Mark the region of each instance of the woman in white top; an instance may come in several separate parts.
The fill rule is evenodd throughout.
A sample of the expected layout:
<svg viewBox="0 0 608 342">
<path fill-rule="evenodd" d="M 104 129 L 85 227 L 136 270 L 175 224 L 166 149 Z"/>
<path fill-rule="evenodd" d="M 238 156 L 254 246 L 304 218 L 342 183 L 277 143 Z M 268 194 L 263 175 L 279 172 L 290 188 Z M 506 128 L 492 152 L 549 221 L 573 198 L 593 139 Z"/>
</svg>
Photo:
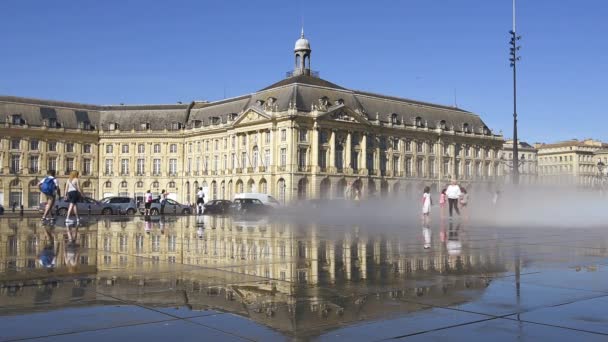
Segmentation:
<svg viewBox="0 0 608 342">
<path fill-rule="evenodd" d="M 69 178 L 65 186 L 65 195 L 64 199 L 69 202 L 68 210 L 66 216 L 66 221 L 71 221 L 70 217 L 72 210 L 76 218 L 77 223 L 79 219 L 77 208 L 77 204 L 82 196 L 84 197 L 81 191 L 78 178 L 79 172 L 74 170 L 70 172 Z"/>
<path fill-rule="evenodd" d="M 431 187 L 427 186 L 424 189 L 424 191 L 422 199 L 422 209 L 423 219 L 426 224 L 428 222 L 431 210 L 432 201 L 430 193 L 430 188 Z"/>
</svg>

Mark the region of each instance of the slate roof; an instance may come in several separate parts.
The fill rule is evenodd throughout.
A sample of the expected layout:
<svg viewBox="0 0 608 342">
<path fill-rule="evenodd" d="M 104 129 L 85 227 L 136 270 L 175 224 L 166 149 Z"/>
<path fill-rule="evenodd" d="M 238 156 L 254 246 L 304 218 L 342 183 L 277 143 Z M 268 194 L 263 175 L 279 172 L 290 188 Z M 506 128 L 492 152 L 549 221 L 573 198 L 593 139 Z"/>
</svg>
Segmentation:
<svg viewBox="0 0 608 342">
<path fill-rule="evenodd" d="M 226 123 L 230 114 L 239 114 L 249 108 L 256 107 L 261 109 L 273 98 L 273 109 L 277 111 L 287 111 L 291 106 L 302 112 L 309 112 L 320 103 L 320 98 L 325 98 L 331 106 L 339 102 L 350 109 L 358 111 L 372 120 L 378 119 L 382 122 L 391 122 L 391 116 L 395 114 L 399 123 L 403 122 L 408 125 L 413 125 L 419 116 L 423 125 L 431 129 L 439 127 L 441 121 L 445 121 L 446 128 L 462 132 L 464 124 L 468 124 L 470 131 L 481 134 L 487 126 L 478 115 L 458 108 L 367 92 L 348 89 L 317 77 L 308 75 L 299 75 L 284 79 L 254 93 L 214 102 L 195 102 L 190 104 L 162 105 L 100 106 L 65 102 L 0 96 L 0 123 L 10 114 L 22 114 L 30 124 L 41 124 L 44 117 L 53 115 L 53 108 L 59 120 L 67 126 L 76 128 L 78 120 L 89 120 L 96 127 L 106 128 L 110 123 L 118 123 L 121 130 L 139 129 L 141 123 L 150 123 L 152 130 L 161 130 L 170 127 L 174 121 L 191 127 L 199 124 L 208 125 L 214 117 L 219 117 L 222 123 Z"/>
</svg>

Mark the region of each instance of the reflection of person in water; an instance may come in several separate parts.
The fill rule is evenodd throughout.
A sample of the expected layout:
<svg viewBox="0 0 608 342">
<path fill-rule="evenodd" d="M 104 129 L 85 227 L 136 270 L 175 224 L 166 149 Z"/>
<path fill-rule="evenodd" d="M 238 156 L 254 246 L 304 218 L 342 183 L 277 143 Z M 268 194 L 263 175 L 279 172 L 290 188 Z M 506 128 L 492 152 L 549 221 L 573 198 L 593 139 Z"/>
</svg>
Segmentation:
<svg viewBox="0 0 608 342">
<path fill-rule="evenodd" d="M 461 255 L 462 245 L 459 235 L 460 227 L 460 223 L 454 228 L 453 224 L 450 220 L 448 234 L 448 238 L 446 244 L 446 248 L 449 255 Z"/>
<path fill-rule="evenodd" d="M 50 270 L 56 266 L 56 257 L 58 253 L 58 246 L 55 242 L 55 238 L 50 228 L 46 228 L 45 232 L 47 236 L 47 240 L 39 256 L 39 265 Z"/>
<path fill-rule="evenodd" d="M 144 228 L 146 233 L 149 234 L 150 234 L 152 223 L 151 225 L 151 221 L 150 216 L 146 216 L 148 215 L 144 216 Z"/>
<path fill-rule="evenodd" d="M 64 259 L 65 263 L 68 268 L 68 271 L 73 272 L 75 271 L 78 264 L 79 252 L 80 247 L 77 242 L 78 226 L 77 224 L 74 228 L 74 230 L 72 233 L 72 225 L 67 223 L 66 224 L 68 239 L 64 246 Z"/>
<path fill-rule="evenodd" d="M 159 226 L 161 234 L 164 235 L 165 223 L 165 217 L 163 216 L 162 215 L 159 221 Z"/>
<path fill-rule="evenodd" d="M 428 227 L 428 222 L 423 225 L 423 230 L 422 230 L 424 241 L 424 249 L 429 249 L 431 248 L 432 240 L 432 232 L 429 226 Z"/>
</svg>

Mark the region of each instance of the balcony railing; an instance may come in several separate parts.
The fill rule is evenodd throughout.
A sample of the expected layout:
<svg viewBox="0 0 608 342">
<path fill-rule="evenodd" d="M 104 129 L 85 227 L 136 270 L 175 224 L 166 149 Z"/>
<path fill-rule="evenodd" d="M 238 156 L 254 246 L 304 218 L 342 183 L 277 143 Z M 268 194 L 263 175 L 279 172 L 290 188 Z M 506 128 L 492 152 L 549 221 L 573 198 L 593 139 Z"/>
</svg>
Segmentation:
<svg viewBox="0 0 608 342">
<path fill-rule="evenodd" d="M 247 167 L 247 173 L 253 173 L 254 169 L 253 167 Z"/>
<path fill-rule="evenodd" d="M 242 173 L 242 169 L 241 168 L 237 168 L 236 167 L 235 172 L 238 174 Z"/>
<path fill-rule="evenodd" d="M 311 169 L 310 166 L 304 165 L 299 165 L 298 167 L 298 171 L 301 172 L 310 172 Z"/>
<path fill-rule="evenodd" d="M 109 172 L 107 171 L 102 174 L 105 176 L 113 176 L 113 172 Z"/>
<path fill-rule="evenodd" d="M 264 166 L 259 166 L 258 168 L 258 172 L 264 172 L 266 171 L 266 167 Z"/>
</svg>

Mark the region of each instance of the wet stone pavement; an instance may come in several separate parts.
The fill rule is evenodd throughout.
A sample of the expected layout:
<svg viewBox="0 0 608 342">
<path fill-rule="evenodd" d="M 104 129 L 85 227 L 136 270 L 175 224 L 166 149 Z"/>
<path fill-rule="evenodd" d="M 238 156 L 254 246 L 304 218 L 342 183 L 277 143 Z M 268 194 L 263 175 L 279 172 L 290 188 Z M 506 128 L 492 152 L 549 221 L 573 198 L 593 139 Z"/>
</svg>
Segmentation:
<svg viewBox="0 0 608 342">
<path fill-rule="evenodd" d="M 87 219 L 72 227 L 61 220 L 45 226 L 36 218 L 0 218 L 0 341 L 33 339 L 40 340 L 104 341 L 134 339 L 149 341 L 205 340 L 232 341 L 331 340 L 372 341 L 391 339 L 416 340 L 568 341 L 572 340 L 607 341 L 608 337 L 608 232 L 603 227 L 549 228 L 509 228 L 438 219 L 425 226 L 419 224 L 373 227 L 277 221 L 262 217 L 239 218 L 205 216 Z"/>
</svg>

